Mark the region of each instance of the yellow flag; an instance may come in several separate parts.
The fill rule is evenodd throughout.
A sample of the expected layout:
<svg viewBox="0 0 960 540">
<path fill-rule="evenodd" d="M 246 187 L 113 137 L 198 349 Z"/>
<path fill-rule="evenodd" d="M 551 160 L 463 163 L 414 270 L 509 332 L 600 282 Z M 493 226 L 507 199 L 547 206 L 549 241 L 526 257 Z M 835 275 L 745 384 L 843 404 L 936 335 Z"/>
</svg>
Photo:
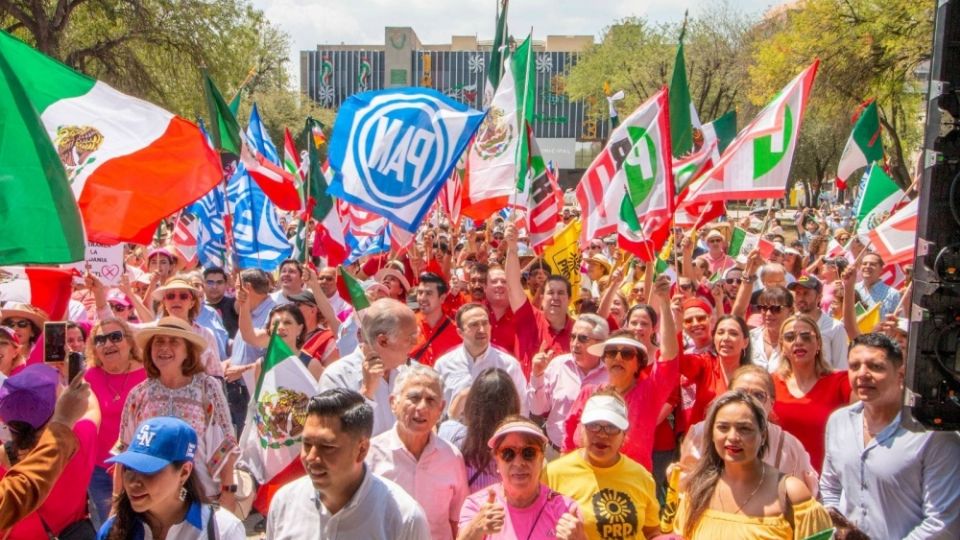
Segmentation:
<svg viewBox="0 0 960 540">
<path fill-rule="evenodd" d="M 544 259 L 558 275 L 565 277 L 570 283 L 572 288 L 571 304 L 579 298 L 581 275 L 580 270 L 582 257 L 579 244 L 579 238 L 581 230 L 581 223 L 578 219 L 572 221 L 558 233 L 554 235 L 553 244 L 544 249 Z"/>
<path fill-rule="evenodd" d="M 857 318 L 857 325 L 860 332 L 864 334 L 873 332 L 875 328 L 881 321 L 880 312 L 881 303 L 878 302 Z"/>
</svg>

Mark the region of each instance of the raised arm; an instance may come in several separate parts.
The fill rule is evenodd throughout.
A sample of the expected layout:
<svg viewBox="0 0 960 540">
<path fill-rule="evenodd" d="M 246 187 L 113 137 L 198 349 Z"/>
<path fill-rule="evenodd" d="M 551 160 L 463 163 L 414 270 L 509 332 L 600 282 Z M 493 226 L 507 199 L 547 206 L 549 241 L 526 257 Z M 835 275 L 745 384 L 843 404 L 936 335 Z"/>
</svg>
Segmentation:
<svg viewBox="0 0 960 540">
<path fill-rule="evenodd" d="M 601 317 L 605 318 L 609 315 L 612 304 L 617 292 L 621 287 L 625 278 L 624 272 L 622 268 L 617 268 L 612 273 L 607 287 L 602 294 L 597 313 Z"/>
<path fill-rule="evenodd" d="M 843 286 L 842 316 L 844 328 L 847 334 L 849 340 L 853 340 L 861 334 L 858 326 L 855 306 L 856 301 L 855 282 L 859 265 L 850 265 L 844 271 L 841 277 Z"/>
<path fill-rule="evenodd" d="M 306 283 L 308 288 L 314 296 L 319 312 L 326 322 L 328 327 L 335 336 L 337 335 L 340 327 L 340 322 L 329 300 L 323 292 L 320 287 L 317 273 L 315 269 L 308 266 L 304 268 L 306 276 Z"/>
<path fill-rule="evenodd" d="M 679 344 L 677 338 L 677 328 L 669 295 L 671 283 L 666 275 L 662 275 L 657 278 L 652 288 L 651 303 L 657 306 L 660 313 L 660 337 L 661 341 L 660 352 L 660 362 L 675 360 L 679 354 Z"/>
<path fill-rule="evenodd" d="M 517 239 L 517 233 L 516 226 L 512 223 L 508 223 L 504 232 L 504 241 L 507 246 L 505 260 L 505 271 L 507 282 L 507 292 L 511 309 L 515 312 L 519 310 L 527 300 L 521 281 L 521 271 L 518 254 Z"/>
<path fill-rule="evenodd" d="M 757 272 L 762 262 L 762 257 L 758 250 L 754 249 L 748 256 L 748 259 L 742 275 L 742 280 L 740 285 L 733 305 L 731 311 L 733 315 L 746 319 L 746 313 L 753 290 L 753 283 L 758 279 Z"/>
<path fill-rule="evenodd" d="M 236 285 L 236 306 L 238 314 L 238 330 L 242 339 L 249 344 L 257 348 L 266 348 L 269 344 L 270 335 L 266 330 L 254 328 L 249 300 L 249 296 L 250 285 L 242 283 L 242 280 L 238 277 Z"/>
</svg>

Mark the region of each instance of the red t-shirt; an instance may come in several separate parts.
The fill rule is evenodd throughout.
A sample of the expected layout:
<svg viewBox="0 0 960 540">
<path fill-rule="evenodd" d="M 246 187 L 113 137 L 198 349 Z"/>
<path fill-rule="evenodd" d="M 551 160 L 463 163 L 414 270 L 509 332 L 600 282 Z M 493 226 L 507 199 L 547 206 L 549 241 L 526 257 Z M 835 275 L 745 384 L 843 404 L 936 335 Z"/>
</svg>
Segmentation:
<svg viewBox="0 0 960 540">
<path fill-rule="evenodd" d="M 680 372 L 687 381 L 687 385 L 695 385 L 695 399 L 692 405 L 684 407 L 680 414 L 682 421 L 677 423 L 684 429 L 704 420 L 707 409 L 715 397 L 727 391 L 728 384 L 719 361 L 714 354 L 707 352 L 701 353 L 681 353 Z"/>
<path fill-rule="evenodd" d="M 786 383 L 777 373 L 773 376 L 776 392 L 776 400 L 774 404 L 774 411 L 778 424 L 786 431 L 797 437 L 810 455 L 812 465 L 820 473 L 825 453 L 825 431 L 828 418 L 833 411 L 850 403 L 851 388 L 846 370 L 831 373 L 819 379 L 807 394 L 799 399 L 790 393 Z"/>
<path fill-rule="evenodd" d="M 523 323 L 516 325 L 516 336 L 517 340 L 516 355 L 525 376 L 529 380 L 532 368 L 532 357 L 542 349 L 556 355 L 569 353 L 571 348 L 570 337 L 574 322 L 568 315 L 562 329 L 558 331 L 553 328 L 541 310 L 533 307 L 528 299 L 515 314 L 516 320 Z"/>
<path fill-rule="evenodd" d="M 411 352 L 411 357 L 422 364 L 432 367 L 439 357 L 462 343 L 462 339 L 457 331 L 454 321 L 445 316 L 439 321 L 436 327 L 431 327 L 422 313 L 416 312 L 416 318 L 420 331 L 417 343 Z M 434 337 L 434 335 L 439 329 L 440 333 Z"/>
<path fill-rule="evenodd" d="M 91 478 L 96 457 L 97 427 L 93 421 L 85 419 L 77 422 L 72 429 L 78 440 L 77 450 L 65 467 L 63 472 L 54 485 L 48 496 L 39 508 L 11 528 L 9 538 L 27 540 L 46 540 L 48 537 L 37 514 L 42 517 L 54 534 L 59 534 L 66 526 L 87 516 L 87 491 Z M 6 474 L 7 469 L 0 467 L 0 477 Z"/>
<path fill-rule="evenodd" d="M 662 407 L 678 386 L 678 362 L 674 360 L 656 363 L 657 368 L 653 375 L 639 378 L 636 385 L 623 397 L 627 407 L 627 413 L 630 426 L 627 431 L 620 452 L 643 465 L 648 471 L 652 471 L 652 456 L 657 418 Z M 583 387 L 572 407 L 565 426 L 564 452 L 572 451 L 577 447 L 574 438 L 586 402 L 597 389 L 597 385 L 588 385 Z M 660 354 L 658 350 L 655 356 L 659 361 Z"/>
<path fill-rule="evenodd" d="M 512 310 L 508 307 L 500 319 L 496 319 L 493 310 L 487 302 L 486 305 L 489 314 L 491 327 L 491 344 L 517 357 L 517 338 L 516 317 Z"/>
</svg>

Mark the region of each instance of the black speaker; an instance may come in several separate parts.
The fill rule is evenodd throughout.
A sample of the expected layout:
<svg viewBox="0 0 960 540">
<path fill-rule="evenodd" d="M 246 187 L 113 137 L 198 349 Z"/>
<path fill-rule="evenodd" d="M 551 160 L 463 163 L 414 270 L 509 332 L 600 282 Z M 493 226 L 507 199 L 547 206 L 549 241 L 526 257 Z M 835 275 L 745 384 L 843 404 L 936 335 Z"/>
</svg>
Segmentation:
<svg viewBox="0 0 960 540">
<path fill-rule="evenodd" d="M 927 106 L 917 238 L 906 369 L 907 404 L 912 415 L 903 415 L 906 423 L 918 422 L 933 430 L 960 430 L 960 122 L 960 0 L 938 2 L 936 17 Z"/>
</svg>

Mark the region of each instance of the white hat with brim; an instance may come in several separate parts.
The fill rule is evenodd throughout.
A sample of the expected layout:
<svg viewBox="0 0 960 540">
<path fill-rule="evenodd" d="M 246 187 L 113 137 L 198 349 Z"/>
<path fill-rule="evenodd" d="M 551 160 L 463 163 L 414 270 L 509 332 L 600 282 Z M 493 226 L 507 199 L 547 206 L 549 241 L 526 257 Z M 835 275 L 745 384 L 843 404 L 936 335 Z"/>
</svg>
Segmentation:
<svg viewBox="0 0 960 540">
<path fill-rule="evenodd" d="M 18 302 L 9 302 L 0 307 L 0 312 L 3 318 L 20 318 L 28 320 L 40 327 L 51 318 L 42 310 L 32 305 Z"/>
<path fill-rule="evenodd" d="M 602 356 L 606 348 L 609 346 L 621 345 L 635 347 L 643 356 L 645 360 L 648 356 L 647 351 L 644 345 L 635 339 L 623 336 L 618 336 L 616 337 L 610 338 L 602 343 L 594 344 L 587 348 L 588 354 L 595 356 Z"/>
<path fill-rule="evenodd" d="M 151 326 L 146 326 L 139 329 L 135 335 L 135 340 L 138 346 L 143 350 L 151 338 L 162 335 L 182 338 L 186 341 L 202 350 L 207 347 L 207 342 L 201 335 L 194 331 L 189 323 L 177 317 L 164 317 Z"/>
<path fill-rule="evenodd" d="M 499 440 L 507 435 L 511 433 L 518 433 L 530 435 L 539 439 L 545 446 L 549 441 L 540 428 L 530 423 L 517 421 L 518 422 L 511 422 L 501 425 L 492 436 L 488 440 L 488 448 L 495 449 Z"/>
<path fill-rule="evenodd" d="M 170 279 L 163 285 L 154 290 L 152 296 L 154 300 L 158 302 L 162 301 L 165 292 L 172 290 L 187 290 L 191 292 L 195 299 L 199 296 L 200 291 L 194 287 L 187 281 L 178 277 Z"/>
<path fill-rule="evenodd" d="M 377 272 L 374 277 L 377 281 L 382 283 L 387 276 L 391 276 L 397 279 L 401 284 L 405 290 L 409 290 L 411 287 L 409 282 L 402 272 L 390 267 L 386 267 Z"/>
<path fill-rule="evenodd" d="M 626 430 L 629 426 L 626 408 L 623 402 L 612 396 L 608 395 L 594 395 L 588 399 L 584 407 L 581 417 L 581 423 L 585 425 L 600 422 L 606 422 L 616 427 L 621 430 Z"/>
<path fill-rule="evenodd" d="M 611 273 L 612 265 L 609 259 L 603 255 L 599 254 L 584 258 L 584 261 L 588 263 L 592 263 L 600 265 L 604 269 L 605 273 Z"/>
</svg>

